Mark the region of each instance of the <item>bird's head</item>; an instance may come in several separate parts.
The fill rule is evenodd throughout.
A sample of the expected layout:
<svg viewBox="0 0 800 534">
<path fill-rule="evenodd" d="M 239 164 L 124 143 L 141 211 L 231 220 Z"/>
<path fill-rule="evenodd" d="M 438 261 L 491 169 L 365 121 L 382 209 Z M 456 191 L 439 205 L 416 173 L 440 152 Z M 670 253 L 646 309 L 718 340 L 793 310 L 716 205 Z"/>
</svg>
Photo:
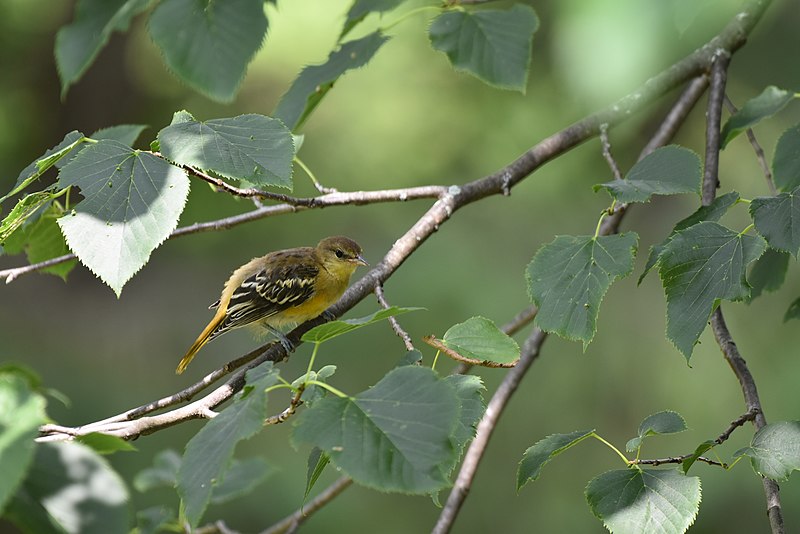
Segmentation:
<svg viewBox="0 0 800 534">
<path fill-rule="evenodd" d="M 326 270 L 334 274 L 343 274 L 349 277 L 358 265 L 368 266 L 368 264 L 361 255 L 362 251 L 360 245 L 351 239 L 343 236 L 336 236 L 323 239 L 316 247 L 316 252 Z"/>
</svg>

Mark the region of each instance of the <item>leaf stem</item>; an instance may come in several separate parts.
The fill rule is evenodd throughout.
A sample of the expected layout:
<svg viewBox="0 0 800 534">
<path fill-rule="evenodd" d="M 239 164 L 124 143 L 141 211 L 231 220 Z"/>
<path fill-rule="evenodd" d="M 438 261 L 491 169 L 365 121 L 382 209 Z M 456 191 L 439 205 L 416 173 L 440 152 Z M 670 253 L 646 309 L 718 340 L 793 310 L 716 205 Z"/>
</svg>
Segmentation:
<svg viewBox="0 0 800 534">
<path fill-rule="evenodd" d="M 606 445 L 610 448 L 624 461 L 626 465 L 632 465 L 633 463 L 618 449 L 612 444 L 594 432 L 592 432 L 591 435 L 592 436 L 600 441 Z"/>
<path fill-rule="evenodd" d="M 745 228 L 739 233 L 740 236 L 745 234 L 754 228 L 754 223 L 752 223 Z"/>
<path fill-rule="evenodd" d="M 307 369 L 306 373 L 306 377 L 304 381 L 307 384 L 309 381 L 311 371 L 312 373 L 313 366 L 320 343 L 315 343 L 313 348 L 312 353 Z"/>
<path fill-rule="evenodd" d="M 441 11 L 441 8 L 437 6 L 423 6 L 418 8 L 413 9 L 400 16 L 397 20 L 379 29 L 382 33 L 386 33 L 396 26 L 415 15 L 421 12 L 426 11 L 432 10 Z"/>
<path fill-rule="evenodd" d="M 331 188 L 327 188 L 322 185 L 318 180 L 315 175 L 312 171 L 299 157 L 295 156 L 294 161 L 307 175 L 311 180 L 317 190 L 321 193 L 325 194 L 334 192 L 338 192 Z"/>
<path fill-rule="evenodd" d="M 350 396 L 344 393 L 331 385 L 321 381 L 317 380 L 310 380 L 305 383 L 311 385 L 315 385 L 323 388 L 336 395 L 341 398 L 350 398 Z"/>
</svg>

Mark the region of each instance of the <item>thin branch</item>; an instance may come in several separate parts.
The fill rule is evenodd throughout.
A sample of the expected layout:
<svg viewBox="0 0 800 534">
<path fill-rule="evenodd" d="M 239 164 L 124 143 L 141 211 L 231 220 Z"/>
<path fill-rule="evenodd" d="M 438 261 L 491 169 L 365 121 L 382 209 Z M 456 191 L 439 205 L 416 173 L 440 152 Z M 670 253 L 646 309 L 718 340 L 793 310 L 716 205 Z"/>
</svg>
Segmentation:
<svg viewBox="0 0 800 534">
<path fill-rule="evenodd" d="M 752 128 L 746 128 L 746 135 L 750 143 L 753 148 L 758 162 L 764 174 L 769 190 L 773 196 L 777 194 L 777 191 L 773 180 L 773 176 L 764 151 L 757 139 Z M 735 114 L 738 110 L 726 93 L 724 97 L 724 102 L 730 113 Z"/>
<path fill-rule="evenodd" d="M 318 209 L 331 206 L 352 205 L 364 205 L 376 203 L 395 202 L 429 198 L 440 198 L 449 190 L 443 186 L 431 185 L 410 188 L 373 191 L 335 192 L 308 199 L 308 205 L 294 205 L 286 203 L 268 206 L 261 206 L 254 210 L 241 214 L 207 222 L 197 223 L 176 229 L 169 237 L 169 239 L 204 232 L 225 230 L 243 224 L 269 217 L 310 209 Z M 37 263 L 19 267 L 0 270 L 0 279 L 6 278 L 6 284 L 21 276 L 76 259 L 75 254 L 69 254 Z"/>
<path fill-rule="evenodd" d="M 491 368 L 513 368 L 518 364 L 519 359 L 513 361 L 508 363 L 503 363 L 486 360 L 480 360 L 464 356 L 446 345 L 443 341 L 438 339 L 433 335 L 429 335 L 422 338 L 425 343 L 438 350 L 454 360 L 472 366 L 477 366 Z"/>
<path fill-rule="evenodd" d="M 719 445 L 727 440 L 736 428 L 743 426 L 747 421 L 754 421 L 760 410 L 756 408 L 750 408 L 749 410 L 730 423 L 728 428 L 713 441 Z"/>
<path fill-rule="evenodd" d="M 352 479 L 345 476 L 340 478 L 306 505 L 259 534 L 281 534 L 293 531 L 310 516 L 332 500 L 352 484 Z"/>
<path fill-rule="evenodd" d="M 707 119 L 705 166 L 702 201 L 703 205 L 709 205 L 714 199 L 718 182 L 718 165 L 719 161 L 721 112 L 727 74 L 727 69 L 730 58 L 728 54 L 719 53 L 712 64 L 711 85 L 708 104 Z M 753 414 L 753 422 L 757 431 L 767 425 L 754 379 L 744 359 L 739 352 L 725 321 L 721 305 L 712 313 L 711 324 L 714 336 L 725 358 L 738 380 L 743 393 L 748 412 Z M 785 529 L 778 483 L 763 476 L 762 478 L 767 504 L 767 513 L 773 534 L 783 534 Z"/>
<path fill-rule="evenodd" d="M 684 463 L 682 462 L 693 455 L 690 454 L 682 456 L 662 458 L 658 459 L 634 459 L 629 463 L 633 465 L 648 465 L 657 466 L 665 464 L 677 464 Z M 708 457 L 699 456 L 696 460 L 712 465 L 727 468 L 727 465 L 721 462 L 707 458 Z"/>
<path fill-rule="evenodd" d="M 396 335 L 402 339 L 407 351 L 412 351 L 416 350 L 413 344 L 411 336 L 401 327 L 396 317 L 389 317 L 388 320 Z M 382 284 L 376 284 L 374 291 L 377 299 L 379 303 L 384 309 L 388 309 L 390 306 L 385 296 Z"/>
<path fill-rule="evenodd" d="M 608 134 L 608 124 L 603 123 L 600 127 L 600 135 L 602 150 L 602 154 L 609 166 L 615 180 L 623 180 L 622 174 L 620 170 L 619 166 L 611 153 L 611 146 Z"/>
</svg>

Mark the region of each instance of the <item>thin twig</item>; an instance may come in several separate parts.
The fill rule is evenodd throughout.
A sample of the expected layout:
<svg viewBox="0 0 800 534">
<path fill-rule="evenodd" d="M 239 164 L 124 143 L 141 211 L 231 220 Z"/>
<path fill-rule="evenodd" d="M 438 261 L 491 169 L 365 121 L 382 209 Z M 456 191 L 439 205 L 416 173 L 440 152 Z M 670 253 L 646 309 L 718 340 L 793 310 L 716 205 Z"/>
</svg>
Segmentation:
<svg viewBox="0 0 800 534">
<path fill-rule="evenodd" d="M 389 317 L 388 320 L 396 335 L 402 339 L 407 351 L 412 351 L 416 350 L 413 344 L 411 336 L 403 329 L 396 318 L 397 317 Z M 382 284 L 376 284 L 374 291 L 377 299 L 379 303 L 384 309 L 388 309 L 390 306 L 385 296 Z"/>
<path fill-rule="evenodd" d="M 603 157 L 604 157 L 611 170 L 615 180 L 623 180 L 622 174 L 620 170 L 619 166 L 611 153 L 611 146 L 608 134 L 608 124 L 602 124 L 600 127 L 600 137 Z"/>
<path fill-rule="evenodd" d="M 773 196 L 777 194 L 777 190 L 774 183 L 773 176 L 764 151 L 760 144 L 757 140 L 754 132 L 752 128 L 746 128 L 746 135 L 750 143 L 753 148 L 758 162 L 765 177 L 770 192 Z M 738 110 L 726 93 L 724 98 L 724 102 L 730 113 L 735 114 Z"/>
<path fill-rule="evenodd" d="M 307 504 L 303 508 L 299 509 L 282 520 L 263 531 L 259 534 L 281 534 L 293 531 L 310 516 L 332 500 L 353 483 L 349 477 L 343 476 L 323 491 Z"/>
<path fill-rule="evenodd" d="M 725 53 L 719 53 L 712 64 L 711 83 L 707 113 L 705 168 L 702 201 L 703 205 L 709 205 L 715 198 L 718 181 L 718 172 L 719 154 L 721 145 L 720 134 L 721 113 L 728 65 L 731 56 Z M 739 351 L 725 322 L 721 305 L 711 314 L 711 325 L 714 336 L 726 360 L 739 381 L 748 411 L 753 414 L 753 422 L 757 431 L 767 425 L 754 379 L 745 361 Z M 771 529 L 773 534 L 783 534 L 785 530 L 778 483 L 763 476 L 762 478 L 767 504 L 767 512 Z"/>
<path fill-rule="evenodd" d="M 346 192 L 332 192 L 309 200 L 309 205 L 305 206 L 292 205 L 287 203 L 260 207 L 245 213 L 216 220 L 193 224 L 176 229 L 168 238 L 174 238 L 204 232 L 225 230 L 243 224 L 269 217 L 276 216 L 308 209 L 317 209 L 331 206 L 354 205 L 363 205 L 388 202 L 401 202 L 412 200 L 430 198 L 439 198 L 447 192 L 447 188 L 443 186 L 433 185 L 399 189 L 372 191 Z M 75 254 L 69 254 L 28 265 L 4 270 L 0 270 L 0 279 L 6 278 L 6 284 L 21 276 L 76 259 Z"/>
<path fill-rule="evenodd" d="M 438 339 L 433 335 L 429 335 L 422 338 L 425 343 L 436 349 L 456 361 L 473 366 L 493 368 L 513 368 L 518 364 L 519 359 L 506 363 L 496 362 L 488 360 L 480 360 L 464 356 L 446 345 L 443 341 Z"/>
<path fill-rule="evenodd" d="M 742 426 L 749 421 L 754 421 L 758 413 L 760 413 L 760 409 L 756 408 L 750 408 L 749 410 L 731 422 L 728 428 L 713 441 L 717 444 L 721 444 L 727 440 L 735 429 Z"/>
<path fill-rule="evenodd" d="M 688 458 L 694 455 L 691 454 L 682 456 L 653 459 L 635 459 L 629 462 L 633 465 L 648 465 L 657 466 L 665 464 L 680 464 Z M 696 460 L 712 465 L 727 468 L 728 466 L 724 463 L 701 456 L 700 456 L 696 458 Z"/>
</svg>

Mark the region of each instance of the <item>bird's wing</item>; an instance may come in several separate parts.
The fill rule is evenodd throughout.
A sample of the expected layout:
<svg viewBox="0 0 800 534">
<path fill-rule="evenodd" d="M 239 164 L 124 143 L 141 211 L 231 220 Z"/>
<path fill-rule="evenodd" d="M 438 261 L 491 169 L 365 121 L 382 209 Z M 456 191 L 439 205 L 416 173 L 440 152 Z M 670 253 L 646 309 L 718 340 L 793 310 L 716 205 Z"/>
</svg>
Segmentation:
<svg viewBox="0 0 800 534">
<path fill-rule="evenodd" d="M 273 266 L 260 270 L 243 281 L 234 291 L 228 304 L 224 319 L 215 332 L 215 336 L 227 330 L 243 326 L 275 315 L 286 309 L 299 305 L 313 296 L 315 280 L 319 272 L 319 268 L 313 262 L 299 261 L 288 264 L 280 262 Z"/>
</svg>

